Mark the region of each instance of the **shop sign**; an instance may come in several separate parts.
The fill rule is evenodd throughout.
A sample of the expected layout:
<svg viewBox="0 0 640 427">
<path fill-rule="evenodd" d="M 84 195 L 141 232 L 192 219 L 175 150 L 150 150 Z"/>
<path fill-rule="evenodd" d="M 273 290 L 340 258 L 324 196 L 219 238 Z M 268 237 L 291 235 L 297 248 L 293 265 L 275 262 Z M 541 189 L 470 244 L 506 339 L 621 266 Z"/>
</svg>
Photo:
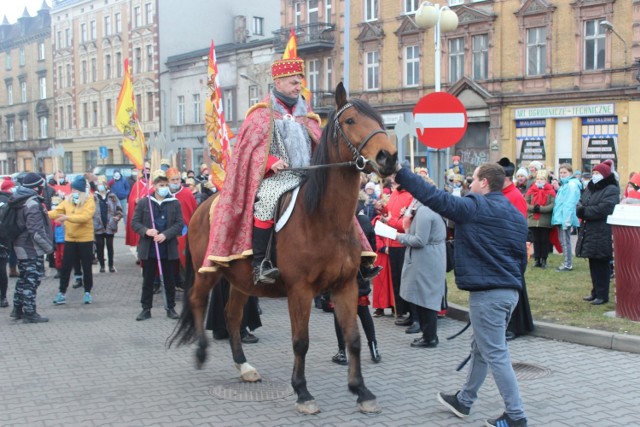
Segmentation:
<svg viewBox="0 0 640 427">
<path fill-rule="evenodd" d="M 608 116 L 615 115 L 615 104 L 610 103 L 608 104 L 596 104 L 584 105 L 562 106 L 551 106 L 514 109 L 514 113 L 515 119 L 553 118 L 572 117 Z"/>
</svg>

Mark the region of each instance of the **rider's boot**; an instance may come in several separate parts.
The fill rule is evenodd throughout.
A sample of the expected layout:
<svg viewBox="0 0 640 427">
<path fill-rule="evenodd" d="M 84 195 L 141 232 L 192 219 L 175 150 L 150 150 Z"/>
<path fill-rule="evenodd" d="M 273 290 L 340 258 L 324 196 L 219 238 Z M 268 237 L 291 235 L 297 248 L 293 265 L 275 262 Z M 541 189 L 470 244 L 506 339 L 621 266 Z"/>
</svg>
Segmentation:
<svg viewBox="0 0 640 427">
<path fill-rule="evenodd" d="M 377 266 L 369 260 L 362 259 L 360 267 L 360 272 L 364 280 L 371 280 L 377 276 L 381 272 L 383 268 L 382 266 Z"/>
<path fill-rule="evenodd" d="M 273 284 L 279 276 L 279 270 L 273 266 L 270 260 L 265 260 L 267 248 L 271 235 L 273 231 L 273 227 L 266 229 L 253 226 L 252 244 L 253 248 L 253 259 L 252 263 L 253 269 L 253 277 L 254 285 L 265 284 Z"/>
</svg>

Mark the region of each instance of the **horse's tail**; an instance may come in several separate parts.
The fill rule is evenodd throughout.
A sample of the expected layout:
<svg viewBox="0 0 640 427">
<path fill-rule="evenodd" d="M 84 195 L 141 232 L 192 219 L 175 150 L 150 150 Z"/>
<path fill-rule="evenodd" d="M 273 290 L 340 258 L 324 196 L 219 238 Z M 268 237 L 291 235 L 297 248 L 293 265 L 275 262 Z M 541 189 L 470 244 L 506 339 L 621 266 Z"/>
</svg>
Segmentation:
<svg viewBox="0 0 640 427">
<path fill-rule="evenodd" d="M 190 296 L 195 279 L 195 270 L 192 263 L 192 258 L 188 242 L 188 233 L 187 235 L 187 243 L 185 246 L 185 255 L 186 261 L 184 290 L 183 301 L 183 306 L 181 316 L 173 331 L 167 340 L 167 347 L 169 348 L 175 343 L 177 347 L 195 342 L 197 337 L 195 324 L 190 301 Z"/>
</svg>

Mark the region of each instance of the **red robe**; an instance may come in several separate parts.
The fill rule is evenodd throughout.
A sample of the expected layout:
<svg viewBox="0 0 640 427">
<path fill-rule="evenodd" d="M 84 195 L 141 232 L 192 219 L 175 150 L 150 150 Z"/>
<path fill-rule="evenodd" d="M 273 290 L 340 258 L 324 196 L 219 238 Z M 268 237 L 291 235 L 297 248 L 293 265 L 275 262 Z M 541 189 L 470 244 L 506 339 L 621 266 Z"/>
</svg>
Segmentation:
<svg viewBox="0 0 640 427">
<path fill-rule="evenodd" d="M 126 230 L 125 241 L 125 245 L 130 246 L 137 247 L 140 236 L 132 229 L 131 224 L 137 202 L 148 194 L 147 185 L 146 181 L 143 179 L 138 179 L 132 187 L 128 199 L 128 206 Z"/>
<path fill-rule="evenodd" d="M 383 309 L 393 307 L 395 307 L 394 293 L 393 291 L 391 271 L 389 261 L 389 255 L 383 251 L 384 248 L 389 246 L 391 239 L 376 235 L 377 258 L 374 265 L 383 267 L 383 270 L 372 280 L 373 290 L 372 306 L 376 309 Z M 375 224 L 379 219 L 379 215 L 372 220 L 372 224 L 375 228 Z"/>
<path fill-rule="evenodd" d="M 182 187 L 175 193 L 173 195 L 180 203 L 185 226 L 183 234 L 178 239 L 178 245 L 180 261 L 184 268 L 186 265 L 186 259 L 185 255 L 186 243 L 186 230 L 188 227 L 191 218 L 197 206 L 196 200 L 192 193 L 187 189 Z"/>
</svg>

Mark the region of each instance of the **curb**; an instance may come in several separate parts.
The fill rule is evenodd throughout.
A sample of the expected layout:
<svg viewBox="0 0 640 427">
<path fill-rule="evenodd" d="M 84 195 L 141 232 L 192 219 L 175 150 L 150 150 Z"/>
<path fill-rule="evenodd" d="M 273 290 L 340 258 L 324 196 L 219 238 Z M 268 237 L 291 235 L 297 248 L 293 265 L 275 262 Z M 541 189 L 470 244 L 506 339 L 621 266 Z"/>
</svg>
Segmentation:
<svg viewBox="0 0 640 427">
<path fill-rule="evenodd" d="M 556 340 L 601 348 L 640 354 L 640 336 L 627 335 L 603 331 L 579 328 L 575 327 L 544 322 L 534 321 L 535 329 L 529 335 L 543 338 Z M 456 304 L 448 303 L 447 317 L 467 322 L 469 321 L 468 308 Z"/>
</svg>

